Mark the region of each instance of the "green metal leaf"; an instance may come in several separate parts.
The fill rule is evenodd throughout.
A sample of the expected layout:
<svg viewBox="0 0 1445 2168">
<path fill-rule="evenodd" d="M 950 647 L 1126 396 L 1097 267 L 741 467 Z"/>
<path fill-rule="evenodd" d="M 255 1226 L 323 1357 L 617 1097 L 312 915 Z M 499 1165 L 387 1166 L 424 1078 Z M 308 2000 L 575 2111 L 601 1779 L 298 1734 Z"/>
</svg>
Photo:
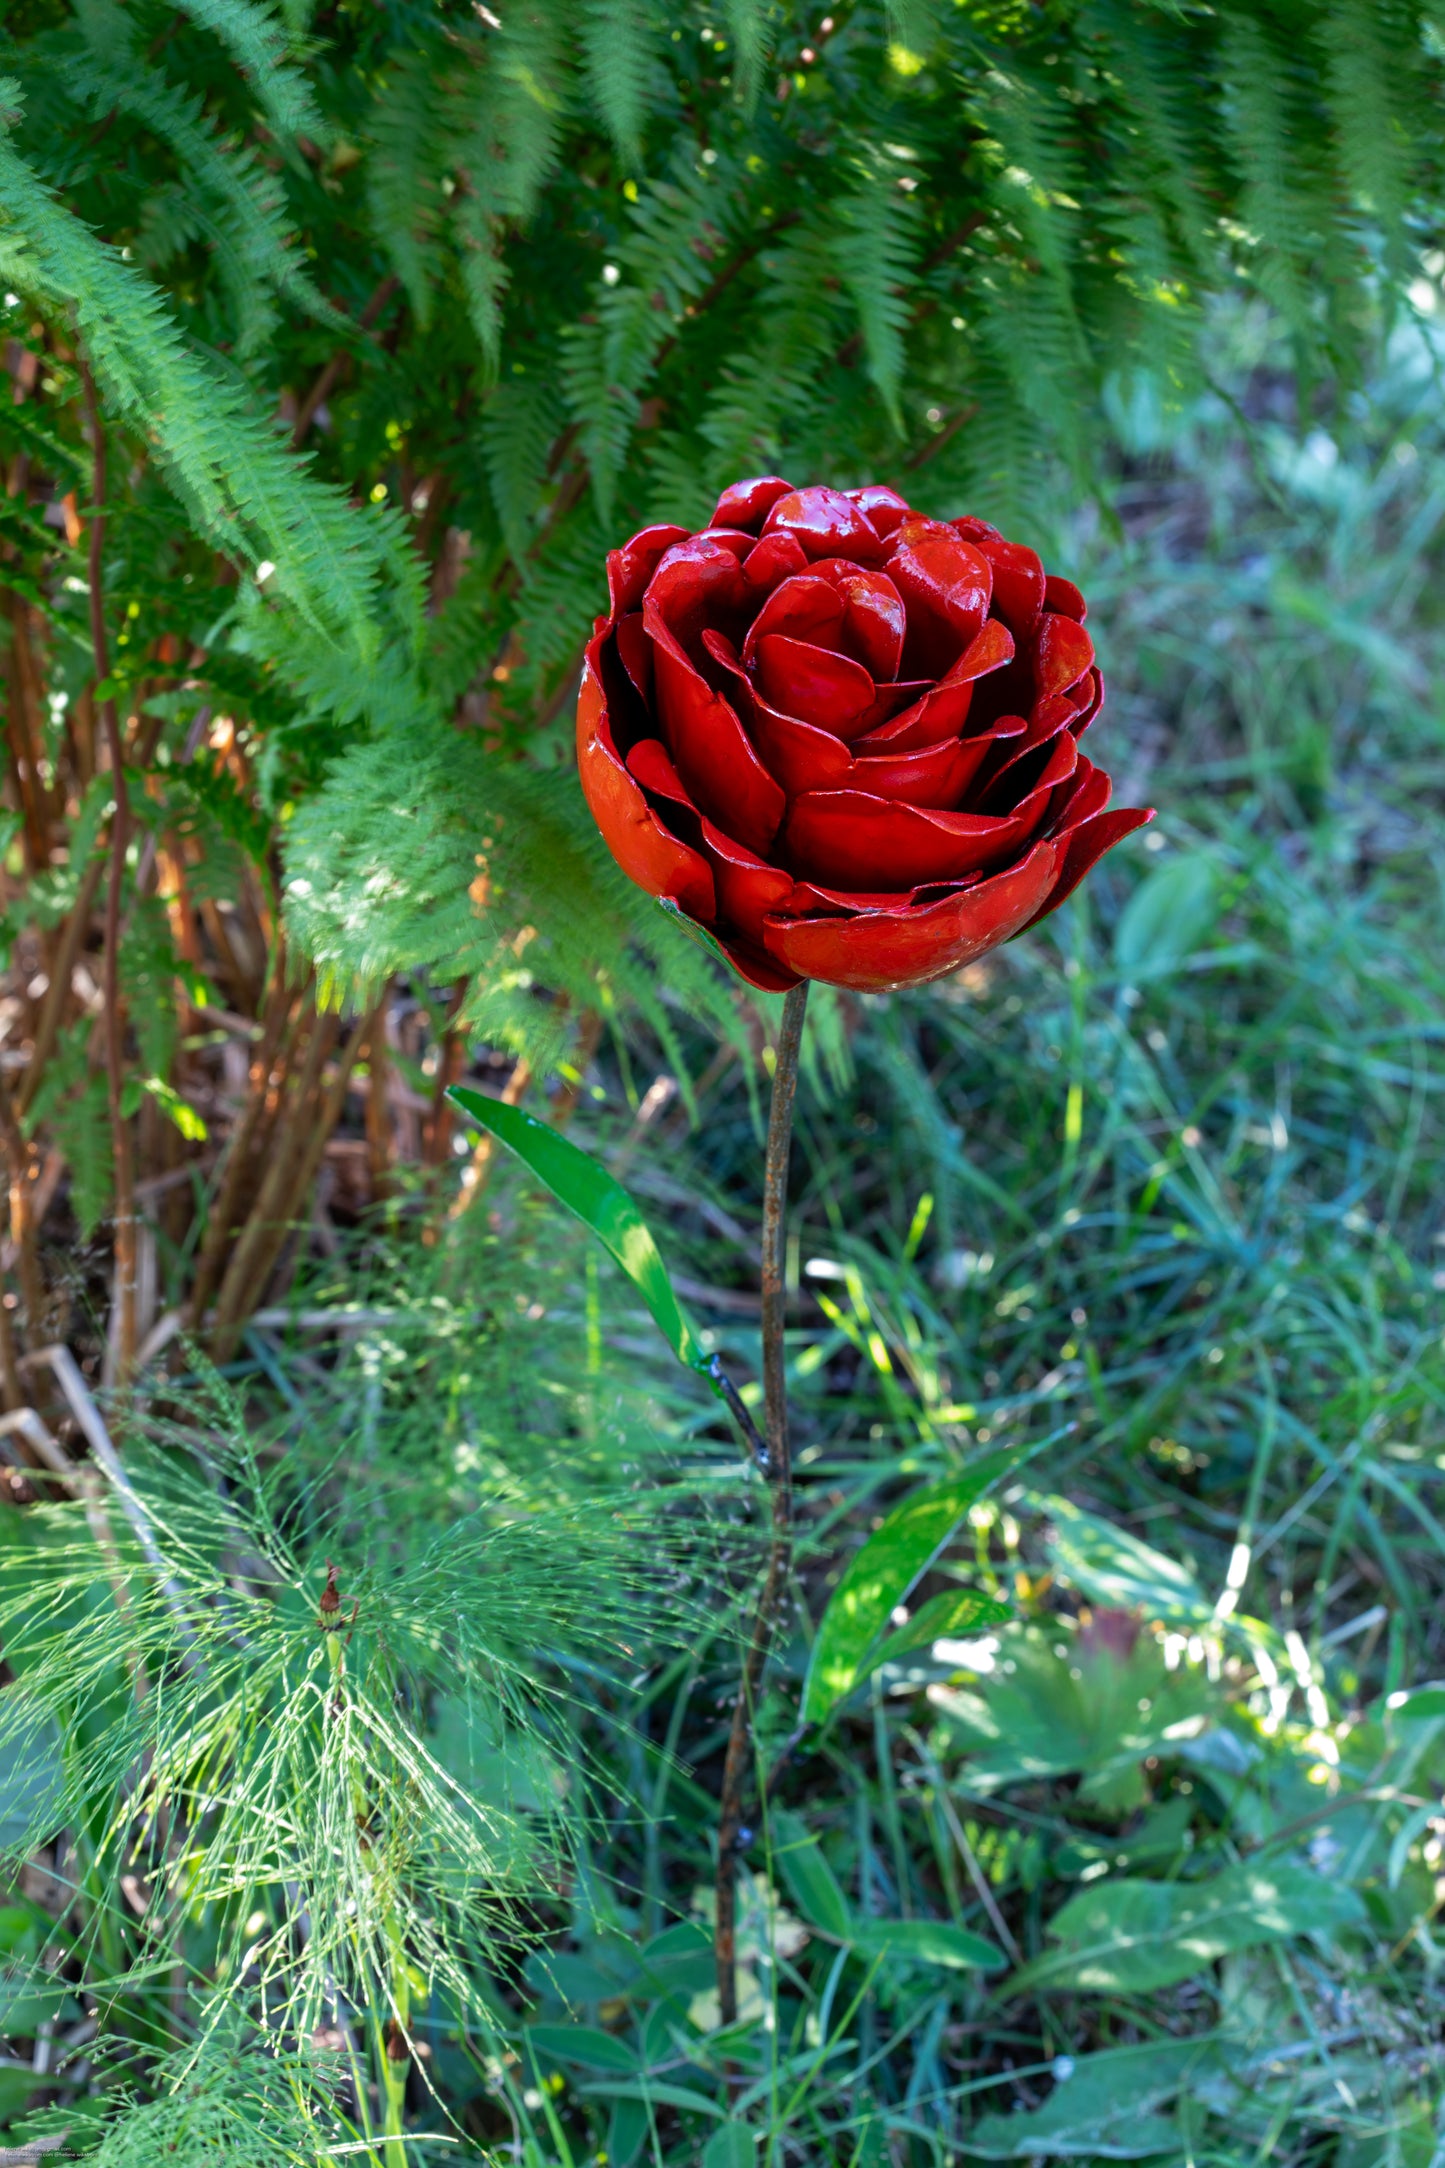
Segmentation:
<svg viewBox="0 0 1445 2168">
<path fill-rule="evenodd" d="M 676 1297 L 654 1237 L 629 1193 L 585 1151 L 525 1112 L 466 1087 L 455 1087 L 448 1095 L 470 1121 L 488 1131 L 514 1152 L 552 1193 L 597 1236 L 633 1283 L 679 1361 L 703 1375 L 709 1375 L 709 1361 Z"/>
<path fill-rule="evenodd" d="M 815 1639 L 800 1714 L 805 1724 L 820 1724 L 865 1675 L 868 1660 L 887 1627 L 894 1608 L 901 1603 L 947 1541 L 969 1507 L 1012 1461 L 1013 1454 L 1000 1451 L 979 1461 L 964 1474 L 920 1492 L 894 1510 L 851 1561 L 829 1601 Z"/>
</svg>

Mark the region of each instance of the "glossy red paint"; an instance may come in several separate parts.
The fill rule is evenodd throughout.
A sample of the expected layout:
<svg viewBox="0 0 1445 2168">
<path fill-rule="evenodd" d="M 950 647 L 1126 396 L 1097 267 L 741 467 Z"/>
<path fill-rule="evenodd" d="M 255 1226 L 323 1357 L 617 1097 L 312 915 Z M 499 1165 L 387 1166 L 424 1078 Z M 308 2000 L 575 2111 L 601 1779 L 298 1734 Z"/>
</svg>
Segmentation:
<svg viewBox="0 0 1445 2168">
<path fill-rule="evenodd" d="M 1036 922 L 1061 903 L 1104 852 L 1153 816 L 1145 809 L 1109 809 L 1110 780 L 1078 743 L 1104 702 L 1081 591 L 981 519 L 933 520 L 885 484 L 842 491 L 762 476 L 724 490 L 708 529 L 647 528 L 608 558 L 610 609 L 588 649 L 578 712 L 578 763 L 588 803 L 618 864 L 636 882 L 706 928 L 752 984 L 779 990 L 807 977 L 869 992 L 942 977 Z"/>
</svg>

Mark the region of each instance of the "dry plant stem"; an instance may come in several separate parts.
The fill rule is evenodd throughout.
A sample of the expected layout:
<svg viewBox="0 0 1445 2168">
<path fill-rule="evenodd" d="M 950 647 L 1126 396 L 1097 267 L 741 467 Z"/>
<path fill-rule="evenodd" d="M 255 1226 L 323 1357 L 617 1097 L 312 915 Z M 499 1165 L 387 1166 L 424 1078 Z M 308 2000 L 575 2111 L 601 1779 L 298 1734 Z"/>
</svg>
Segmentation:
<svg viewBox="0 0 1445 2168">
<path fill-rule="evenodd" d="M 761 1286 L 763 1376 L 771 1539 L 766 1571 L 743 1664 L 726 1753 L 720 1802 L 716 1891 L 716 1961 L 720 2019 L 724 2027 L 736 2021 L 736 1877 L 745 1790 L 753 1757 L 752 1723 L 792 1562 L 792 1486 L 785 1381 L 785 1227 L 787 1187 L 799 1054 L 808 990 L 806 981 L 786 995 L 776 1053 L 765 1164 Z"/>
<path fill-rule="evenodd" d="M 76 899 L 64 925 L 36 1029 L 32 1053 L 17 1094 L 18 1108 L 23 1115 L 38 1087 L 49 1059 L 54 1051 L 74 971 L 88 929 L 97 890 L 109 862 L 109 857 L 94 857 L 81 879 Z"/>
<path fill-rule="evenodd" d="M 32 1181 L 33 1152 L 22 1133 L 10 1092 L 0 1073 L 0 1138 L 10 1170 L 10 1229 L 17 1259 L 27 1334 L 34 1337 L 43 1331 L 45 1300 L 37 1250 Z"/>
<path fill-rule="evenodd" d="M 120 726 L 114 700 L 106 696 L 98 702 L 107 740 L 115 801 L 111 832 L 105 920 L 104 980 L 105 1044 L 109 1112 L 114 1167 L 117 1328 L 115 1338 L 118 1381 L 124 1386 L 134 1362 L 137 1342 L 137 1254 L 133 1167 L 129 1126 L 121 1109 L 124 1080 L 124 1019 L 119 984 L 119 953 L 122 889 L 129 830 L 129 809 Z M 106 471 L 106 442 L 89 367 L 82 361 L 80 369 L 91 436 L 94 469 L 93 508 L 89 537 L 89 617 L 97 688 L 108 679 L 108 652 L 102 584 Z"/>
<path fill-rule="evenodd" d="M 231 1231 L 240 1213 L 243 1193 L 251 1170 L 252 1151 L 270 1099 L 273 1075 L 292 1005 L 292 994 L 287 985 L 284 937 L 278 939 L 273 966 L 273 993 L 263 1021 L 263 1033 L 250 1069 L 250 1090 L 239 1121 L 233 1131 L 219 1188 L 211 1205 L 188 1308 L 192 1324 L 198 1327 L 218 1280 Z"/>
</svg>

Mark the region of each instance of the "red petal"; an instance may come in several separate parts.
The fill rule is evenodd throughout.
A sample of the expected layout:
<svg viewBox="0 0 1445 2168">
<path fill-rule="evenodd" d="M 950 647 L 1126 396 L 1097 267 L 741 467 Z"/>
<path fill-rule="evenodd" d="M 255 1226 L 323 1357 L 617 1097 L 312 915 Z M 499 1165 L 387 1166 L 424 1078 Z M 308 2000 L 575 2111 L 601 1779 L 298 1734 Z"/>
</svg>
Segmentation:
<svg viewBox="0 0 1445 2168">
<path fill-rule="evenodd" d="M 805 571 L 810 560 L 794 535 L 781 532 L 761 538 L 744 561 L 744 574 L 750 588 L 758 592 L 766 592 L 788 577 Z"/>
<path fill-rule="evenodd" d="M 638 610 L 619 619 L 615 627 L 617 651 L 628 678 L 644 703 L 650 704 L 653 680 L 651 643 L 646 636 L 642 612 Z"/>
<path fill-rule="evenodd" d="M 906 709 L 914 707 L 923 696 L 934 689 L 928 681 L 916 679 L 876 685 L 874 701 L 856 733 L 850 733 L 850 742 L 857 742 L 864 733 L 881 738 L 884 726 Z M 947 734 L 940 730 L 934 736 Z"/>
<path fill-rule="evenodd" d="M 1108 805 L 1112 789 L 1111 781 L 1106 772 L 1081 755 L 1070 793 L 1066 801 L 1050 822 L 1050 833 L 1057 837 L 1064 836 L 1102 811 Z"/>
<path fill-rule="evenodd" d="M 670 547 L 688 538 L 688 529 L 661 525 L 642 530 L 606 559 L 612 616 L 616 617 L 640 606 L 647 585 L 661 558 Z"/>
<path fill-rule="evenodd" d="M 878 535 L 886 540 L 909 514 L 910 508 L 905 499 L 887 485 L 873 484 L 846 491 L 847 495 L 865 515 Z"/>
<path fill-rule="evenodd" d="M 663 630 L 685 651 L 699 653 L 703 626 L 734 624 L 746 603 L 747 589 L 736 557 L 727 548 L 693 536 L 667 551 L 650 579 L 643 600 L 645 630 L 656 641 Z"/>
<path fill-rule="evenodd" d="M 704 857 L 668 832 L 619 758 L 613 740 L 598 667 L 598 638 L 589 645 L 578 703 L 577 740 L 579 772 L 584 794 L 606 844 L 624 873 L 650 894 L 670 897 L 691 917 L 706 922 L 715 915 L 716 900 L 712 871 Z"/>
<path fill-rule="evenodd" d="M 773 503 L 791 492 L 792 485 L 776 475 L 741 480 L 724 490 L 715 507 L 711 525 L 746 529 L 754 533 Z"/>
<path fill-rule="evenodd" d="M 898 889 L 954 879 L 996 862 L 1025 832 L 1020 821 L 918 808 L 855 790 L 805 792 L 790 805 L 780 852 L 799 875 L 831 886 Z"/>
<path fill-rule="evenodd" d="M 1047 578 L 1045 604 L 1048 610 L 1082 623 L 1087 618 L 1087 604 L 1081 591 L 1072 581 L 1057 575 L 1051 575 Z"/>
<path fill-rule="evenodd" d="M 1074 688 L 1074 697 L 1078 696 L 1079 692 L 1087 690 L 1089 696 L 1071 726 L 1076 736 L 1081 736 L 1096 718 L 1104 705 L 1105 689 L 1102 675 L 1096 665 L 1090 674 L 1090 679 L 1085 686 Z"/>
<path fill-rule="evenodd" d="M 859 663 L 807 642 L 768 632 L 757 643 L 758 681 L 765 698 L 777 709 L 845 736 L 859 726 L 873 704 L 875 683 Z"/>
<path fill-rule="evenodd" d="M 977 545 L 988 539 L 1002 539 L 999 530 L 983 519 L 972 516 L 963 516 L 952 521 L 951 526 L 967 540 Z"/>
<path fill-rule="evenodd" d="M 696 815 L 696 811 L 663 744 L 655 738 L 639 741 L 628 754 L 625 765 L 646 791 L 686 807 Z"/>
<path fill-rule="evenodd" d="M 867 669 L 873 678 L 883 684 L 896 679 L 906 628 L 906 616 L 901 596 L 893 582 L 883 573 L 862 568 L 842 558 L 820 561 L 815 572 L 830 582 L 844 599 L 847 612 L 841 636 L 841 648 Z"/>
<path fill-rule="evenodd" d="M 763 767 L 733 707 L 707 684 L 678 645 L 666 638 L 656 640 L 657 704 L 677 770 L 699 810 L 756 851 L 765 851 L 776 833 L 786 807 L 783 792 Z"/>
<path fill-rule="evenodd" d="M 1001 617 L 1022 644 L 1033 633 L 1045 603 L 1047 584 L 1043 563 L 1035 551 L 991 533 L 976 539 L 973 544 L 988 560 L 993 570 L 992 609 Z M 960 529 L 980 522 L 954 522 Z"/>
<path fill-rule="evenodd" d="M 1029 745 L 1012 756 L 989 781 L 986 790 L 980 794 L 980 802 L 997 818 L 1011 817 L 1033 828 L 1048 810 L 1054 789 L 1073 775 L 1080 760 L 1077 742 L 1065 727 L 1041 745 Z"/>
<path fill-rule="evenodd" d="M 1077 683 L 1094 661 L 1094 648 L 1090 635 L 1068 616 L 1046 613 L 1039 626 L 1034 645 L 1033 662 L 1035 694 L 1037 698 L 1064 692 Z"/>
<path fill-rule="evenodd" d="M 776 832 L 786 807 L 783 793 L 760 762 L 733 707 L 707 684 L 663 617 L 651 588 L 644 605 L 646 628 L 653 641 L 657 710 L 679 775 L 700 811 L 757 851 L 765 850 Z"/>
<path fill-rule="evenodd" d="M 909 616 L 904 671 L 909 676 L 943 677 L 982 628 L 988 616 L 992 579 L 990 565 L 977 549 L 946 528 L 897 549 L 889 562 L 889 573 L 902 596 Z"/>
<path fill-rule="evenodd" d="M 791 492 L 779 498 L 770 508 L 764 530 L 766 534 L 781 530 L 795 535 L 811 559 L 843 554 L 864 563 L 876 563 L 882 554 L 878 534 L 858 507 L 844 493 L 820 486 Z"/>
<path fill-rule="evenodd" d="M 768 864 L 721 832 L 712 822 L 704 820 L 701 831 L 703 847 L 711 863 L 718 902 L 717 911 L 719 930 L 724 936 L 735 931 L 760 951 L 763 946 L 763 918 L 783 906 L 794 885 L 790 874 Z"/>
<path fill-rule="evenodd" d="M 851 918 L 773 919 L 764 927 L 768 952 L 801 976 L 862 991 L 886 991 L 936 979 L 956 970 L 1017 933 L 1035 916 L 1054 879 L 1059 846 L 1043 839 L 1021 861 L 964 890 L 932 904 L 910 909 L 863 912 Z"/>
<path fill-rule="evenodd" d="M 952 895 L 978 882 L 980 876 L 965 876 L 957 883 L 939 884 L 933 883 L 902 891 L 866 891 L 831 889 L 809 881 L 799 881 L 795 883 L 779 915 L 790 918 L 837 915 L 852 917 L 863 911 L 901 911 L 942 900 L 938 891 L 942 886 Z"/>
<path fill-rule="evenodd" d="M 748 629 L 742 652 L 743 663 L 750 671 L 755 665 L 758 640 L 766 633 L 783 633 L 796 638 L 825 640 L 841 631 L 847 606 L 836 588 L 828 581 L 806 574 L 786 579 L 769 594 Z"/>
<path fill-rule="evenodd" d="M 1031 926 L 1048 915 L 1066 899 L 1103 855 L 1126 836 L 1154 819 L 1153 809 L 1121 808 L 1096 814 L 1054 847 L 1064 850 L 1062 867 L 1047 900 L 1026 923 Z M 779 957 L 793 968 L 792 959 Z"/>
<path fill-rule="evenodd" d="M 889 722 L 868 732 L 868 750 L 887 748 L 891 751 L 916 750 L 961 730 L 969 713 L 974 682 L 1011 661 L 1014 651 L 1013 638 L 1005 626 L 991 618 L 945 676 L 915 704 Z"/>
<path fill-rule="evenodd" d="M 713 525 L 700 532 L 694 539 L 711 542 L 728 549 L 741 564 L 756 547 L 756 538 L 751 534 L 735 528 Z"/>
<path fill-rule="evenodd" d="M 848 787 L 927 808 L 944 809 L 957 807 L 962 794 L 983 760 L 988 741 L 950 738 L 919 751 L 853 759 Z"/>
</svg>

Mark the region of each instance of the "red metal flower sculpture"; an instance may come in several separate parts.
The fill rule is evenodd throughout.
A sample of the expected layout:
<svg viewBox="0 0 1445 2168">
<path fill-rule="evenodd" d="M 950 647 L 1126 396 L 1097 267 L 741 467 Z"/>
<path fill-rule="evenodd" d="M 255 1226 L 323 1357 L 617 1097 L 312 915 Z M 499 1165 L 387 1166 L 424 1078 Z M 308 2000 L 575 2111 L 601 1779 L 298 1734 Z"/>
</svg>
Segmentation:
<svg viewBox="0 0 1445 2168">
<path fill-rule="evenodd" d="M 1104 697 L 1079 590 L 981 520 L 933 521 L 881 484 L 843 492 L 764 477 L 727 488 L 702 534 L 667 525 L 645 529 L 607 559 L 611 608 L 588 646 L 578 712 L 578 758 L 586 798 L 613 855 L 631 879 L 710 931 L 750 983 L 779 991 L 811 978 L 865 991 L 894 988 L 943 976 L 1031 925 L 1063 901 L 1103 852 L 1152 816 L 1142 809 L 1107 810 L 1111 781 L 1078 748 Z"/>
</svg>

